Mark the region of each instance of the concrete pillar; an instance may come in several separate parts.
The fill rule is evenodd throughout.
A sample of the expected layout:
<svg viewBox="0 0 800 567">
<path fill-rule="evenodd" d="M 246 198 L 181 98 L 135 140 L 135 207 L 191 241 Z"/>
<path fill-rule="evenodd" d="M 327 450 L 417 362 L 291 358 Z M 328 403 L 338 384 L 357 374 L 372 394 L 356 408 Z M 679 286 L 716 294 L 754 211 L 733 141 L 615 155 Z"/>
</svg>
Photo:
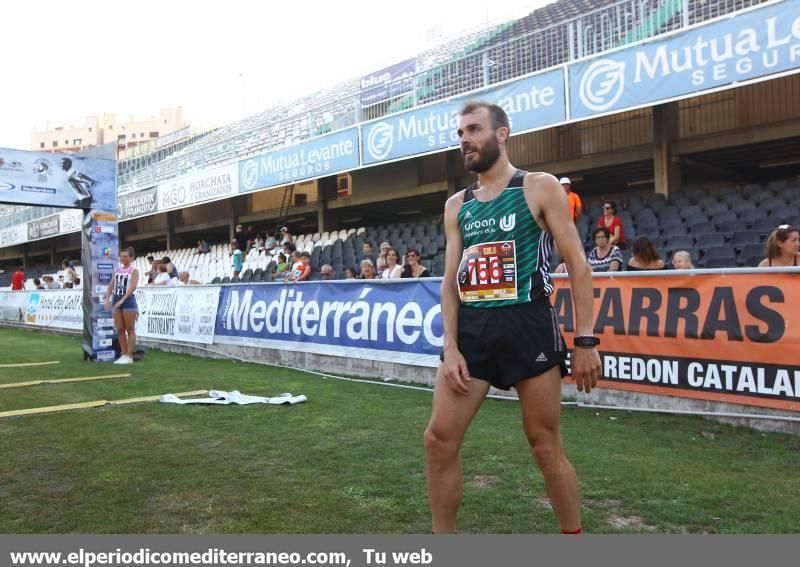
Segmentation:
<svg viewBox="0 0 800 567">
<path fill-rule="evenodd" d="M 677 102 L 653 106 L 653 130 L 654 136 L 653 155 L 655 188 L 656 192 L 668 197 L 671 193 L 679 189 L 681 185 L 681 176 L 680 165 L 675 158 L 672 147 L 674 141 L 679 137 L 679 115 Z"/>
</svg>

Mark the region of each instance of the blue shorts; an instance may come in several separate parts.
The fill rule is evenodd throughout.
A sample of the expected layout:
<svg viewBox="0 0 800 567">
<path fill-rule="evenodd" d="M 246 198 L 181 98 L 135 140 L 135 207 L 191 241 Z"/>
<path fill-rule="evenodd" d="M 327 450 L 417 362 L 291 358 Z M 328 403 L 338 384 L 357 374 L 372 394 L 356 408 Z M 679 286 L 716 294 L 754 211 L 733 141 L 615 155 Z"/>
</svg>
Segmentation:
<svg viewBox="0 0 800 567">
<path fill-rule="evenodd" d="M 138 311 L 138 306 L 135 297 L 133 295 L 126 299 L 123 303 L 118 309 L 121 311 L 131 310 Z M 119 297 L 114 299 L 114 304 L 119 301 Z"/>
</svg>

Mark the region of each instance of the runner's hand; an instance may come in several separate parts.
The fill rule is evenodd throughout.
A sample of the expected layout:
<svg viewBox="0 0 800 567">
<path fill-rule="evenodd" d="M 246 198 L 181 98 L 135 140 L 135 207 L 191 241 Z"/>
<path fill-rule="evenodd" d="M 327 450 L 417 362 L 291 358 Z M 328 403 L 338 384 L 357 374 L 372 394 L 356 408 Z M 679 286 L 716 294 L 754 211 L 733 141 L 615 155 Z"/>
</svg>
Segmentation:
<svg viewBox="0 0 800 567">
<path fill-rule="evenodd" d="M 456 349 L 444 352 L 444 360 L 442 364 L 442 373 L 448 385 L 452 389 L 456 392 L 465 395 L 469 394 L 469 389 L 468 384 L 470 380 L 469 371 L 463 355 Z"/>
<path fill-rule="evenodd" d="M 571 365 L 573 378 L 575 379 L 578 391 L 582 391 L 588 393 L 596 386 L 598 378 L 602 377 L 600 356 L 596 348 L 591 348 L 575 347 L 572 354 Z"/>
<path fill-rule="evenodd" d="M 107 297 L 104 301 L 104 306 L 106 310 L 110 310 L 110 301 Z"/>
</svg>

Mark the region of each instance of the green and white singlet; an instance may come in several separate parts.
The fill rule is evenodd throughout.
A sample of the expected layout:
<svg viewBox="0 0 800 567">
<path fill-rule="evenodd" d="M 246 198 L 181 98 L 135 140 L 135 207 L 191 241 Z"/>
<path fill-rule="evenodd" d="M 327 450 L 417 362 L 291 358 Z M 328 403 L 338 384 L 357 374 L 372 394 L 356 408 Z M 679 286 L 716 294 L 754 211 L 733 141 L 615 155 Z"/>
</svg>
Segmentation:
<svg viewBox="0 0 800 567">
<path fill-rule="evenodd" d="M 518 169 L 504 190 L 495 198 L 487 202 L 478 201 L 473 194 L 474 185 L 465 190 L 463 203 L 458 213 L 458 221 L 463 241 L 464 250 L 457 274 L 460 298 L 464 306 L 478 308 L 490 308 L 524 304 L 551 295 L 553 288 L 549 269 L 553 241 L 551 235 L 543 231 L 531 213 L 524 195 L 523 183 L 526 172 Z"/>
</svg>

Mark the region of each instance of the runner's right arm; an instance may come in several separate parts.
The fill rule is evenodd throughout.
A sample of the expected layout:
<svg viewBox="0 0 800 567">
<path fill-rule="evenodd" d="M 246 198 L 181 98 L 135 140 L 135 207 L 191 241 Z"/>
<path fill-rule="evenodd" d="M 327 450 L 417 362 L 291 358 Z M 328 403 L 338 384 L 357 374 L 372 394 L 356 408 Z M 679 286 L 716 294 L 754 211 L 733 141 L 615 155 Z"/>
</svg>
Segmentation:
<svg viewBox="0 0 800 567">
<path fill-rule="evenodd" d="M 441 285 L 441 303 L 443 327 L 444 332 L 442 373 L 448 384 L 454 391 L 466 395 L 470 392 L 467 383 L 470 379 L 467 365 L 463 356 L 458 349 L 457 338 L 458 316 L 460 301 L 457 285 L 457 273 L 463 251 L 463 242 L 458 223 L 458 212 L 463 202 L 463 191 L 449 198 L 445 206 L 444 221 L 447 244 L 445 254 L 445 271 Z"/>
</svg>

